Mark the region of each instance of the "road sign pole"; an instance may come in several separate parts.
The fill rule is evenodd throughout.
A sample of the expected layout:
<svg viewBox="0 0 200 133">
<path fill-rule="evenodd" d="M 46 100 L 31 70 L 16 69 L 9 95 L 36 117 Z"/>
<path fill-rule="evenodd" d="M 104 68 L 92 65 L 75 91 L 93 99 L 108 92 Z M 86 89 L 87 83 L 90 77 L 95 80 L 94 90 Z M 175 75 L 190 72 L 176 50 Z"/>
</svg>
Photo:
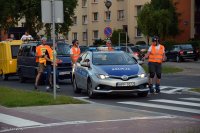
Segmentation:
<svg viewBox="0 0 200 133">
<path fill-rule="evenodd" d="M 55 44 L 55 1 L 53 0 L 51 0 L 52 10 L 52 31 L 53 45 L 53 54 L 54 52 L 53 57 L 53 85 L 54 99 L 56 99 L 56 59 Z"/>
</svg>

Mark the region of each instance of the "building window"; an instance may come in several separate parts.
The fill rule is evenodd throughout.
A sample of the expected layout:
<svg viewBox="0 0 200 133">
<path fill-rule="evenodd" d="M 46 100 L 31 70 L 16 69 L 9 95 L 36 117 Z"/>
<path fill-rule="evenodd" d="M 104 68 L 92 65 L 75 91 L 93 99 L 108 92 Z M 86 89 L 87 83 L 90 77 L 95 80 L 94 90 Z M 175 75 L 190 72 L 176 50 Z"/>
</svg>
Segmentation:
<svg viewBox="0 0 200 133">
<path fill-rule="evenodd" d="M 83 41 L 86 41 L 87 39 L 87 32 L 83 32 Z"/>
<path fill-rule="evenodd" d="M 83 15 L 82 18 L 82 22 L 83 24 L 87 24 L 87 15 Z"/>
<path fill-rule="evenodd" d="M 105 14 L 105 20 L 111 20 L 111 11 L 106 11 Z"/>
<path fill-rule="evenodd" d="M 78 36 L 77 32 L 72 33 L 73 35 L 73 40 L 75 39 L 79 39 L 77 38 Z"/>
<path fill-rule="evenodd" d="M 139 6 L 136 6 L 137 10 L 137 17 L 142 9 L 142 6 L 141 5 L 137 5 Z"/>
<path fill-rule="evenodd" d="M 142 33 L 140 29 L 137 27 L 136 30 L 136 37 L 142 37 Z"/>
<path fill-rule="evenodd" d="M 118 20 L 123 20 L 124 18 L 124 10 L 118 10 Z"/>
<path fill-rule="evenodd" d="M 94 21 L 98 21 L 98 12 L 94 12 L 93 15 L 93 19 Z"/>
<path fill-rule="evenodd" d="M 76 25 L 77 23 L 77 17 L 75 17 L 77 16 L 73 17 L 73 25 Z"/>
<path fill-rule="evenodd" d="M 94 4 L 95 3 L 98 3 L 98 0 L 92 0 Z"/>
<path fill-rule="evenodd" d="M 98 39 L 98 30 L 94 30 L 93 33 L 93 39 Z"/>
<path fill-rule="evenodd" d="M 87 7 L 87 0 L 82 0 L 82 7 Z"/>
</svg>

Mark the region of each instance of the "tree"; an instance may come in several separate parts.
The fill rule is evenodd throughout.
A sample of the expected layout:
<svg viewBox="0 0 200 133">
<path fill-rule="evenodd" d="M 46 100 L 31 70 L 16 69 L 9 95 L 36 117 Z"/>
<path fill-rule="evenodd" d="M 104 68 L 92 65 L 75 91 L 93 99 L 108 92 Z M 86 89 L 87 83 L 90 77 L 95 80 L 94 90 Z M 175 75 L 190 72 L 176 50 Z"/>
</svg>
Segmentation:
<svg viewBox="0 0 200 133">
<path fill-rule="evenodd" d="M 164 39 L 166 37 L 170 36 L 174 36 L 178 34 L 179 33 L 178 26 L 178 15 L 176 12 L 176 10 L 171 0 L 152 0 L 151 3 L 146 3 L 141 11 L 138 16 L 137 23 L 138 21 L 138 26 L 139 28 L 145 36 L 150 37 L 148 36 L 158 35 L 162 38 Z"/>
<path fill-rule="evenodd" d="M 113 45 L 118 45 L 119 41 L 119 33 L 120 35 L 120 43 L 126 43 L 126 36 L 125 32 L 121 29 L 117 29 L 119 30 L 114 30 L 111 38 L 110 38 Z M 129 41 L 129 37 L 128 36 L 127 41 Z"/>
<path fill-rule="evenodd" d="M 44 27 L 46 28 L 47 34 L 49 34 L 51 26 L 50 24 L 46 24 L 44 25 L 41 20 L 41 0 L 2 0 L 0 4 L 1 11 L 0 15 L 2 16 L 0 19 L 0 23 L 1 29 L 8 30 L 9 27 L 12 27 L 18 23 L 18 21 L 22 19 L 23 18 L 25 18 L 25 26 L 28 31 L 34 36 L 36 35 L 36 33 Z M 63 0 L 64 16 L 64 23 L 62 24 L 56 24 L 56 32 L 65 34 L 68 32 L 70 24 L 71 25 L 72 25 L 72 21 L 71 19 L 74 14 L 74 8 L 75 10 L 77 4 L 77 0 Z M 9 24 L 8 22 L 9 20 Z"/>
</svg>

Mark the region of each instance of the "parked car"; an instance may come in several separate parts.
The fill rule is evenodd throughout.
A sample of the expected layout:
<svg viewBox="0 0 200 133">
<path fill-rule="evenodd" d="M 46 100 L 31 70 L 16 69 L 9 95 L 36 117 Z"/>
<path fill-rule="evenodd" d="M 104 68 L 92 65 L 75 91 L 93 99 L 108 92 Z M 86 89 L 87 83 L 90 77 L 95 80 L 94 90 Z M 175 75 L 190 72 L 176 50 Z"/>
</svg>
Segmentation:
<svg viewBox="0 0 200 133">
<path fill-rule="evenodd" d="M 88 46 L 80 45 L 79 47 L 81 51 L 81 53 L 88 51 L 89 47 Z"/>
<path fill-rule="evenodd" d="M 198 55 L 197 51 L 193 48 L 191 44 L 181 44 L 179 45 L 174 45 L 171 50 L 166 51 L 167 60 L 175 60 L 177 62 L 181 62 L 187 59 L 194 59 L 192 60 L 197 61 L 198 59 Z"/>
<path fill-rule="evenodd" d="M 141 44 L 143 45 L 135 45 L 135 48 L 136 46 L 139 50 L 140 48 L 140 50 L 143 54 L 147 53 L 147 52 L 149 48 L 150 47 L 146 44 Z"/>
<path fill-rule="evenodd" d="M 125 52 L 123 51 L 87 51 L 80 56 L 77 62 L 74 67 L 74 70 L 72 75 L 74 92 L 79 94 L 82 90 L 86 90 L 90 98 L 95 98 L 96 94 L 112 94 L 137 93 L 139 97 L 140 96 L 144 97 L 148 95 L 148 93 L 149 89 L 147 88 L 148 80 L 148 79 L 144 70 L 134 59 Z"/>
<path fill-rule="evenodd" d="M 3 80 L 8 80 L 8 77 L 14 75 L 16 75 L 17 71 L 17 55 L 19 48 L 22 43 L 22 41 L 20 40 L 10 40 L 6 41 L 0 42 L 0 75 L 2 76 Z"/>
<path fill-rule="evenodd" d="M 19 75 L 20 82 L 24 82 L 27 78 L 33 79 L 36 77 L 37 73 L 37 68 L 38 68 L 35 57 L 36 47 L 40 44 L 37 42 L 29 42 L 29 43 L 21 45 L 20 49 L 18 53 L 17 62 L 17 71 Z M 57 54 L 57 58 L 63 61 L 57 65 L 58 77 L 59 80 L 67 79 L 71 79 L 71 74 L 72 68 L 71 61 L 69 53 L 70 53 L 70 49 L 69 45 L 63 42 L 57 42 L 57 49 L 56 47 Z M 45 73 L 47 72 L 43 72 L 43 77 L 45 77 Z"/>
<path fill-rule="evenodd" d="M 120 46 L 119 49 L 125 52 L 126 52 L 131 56 L 136 59 L 139 64 L 143 64 L 142 58 L 143 56 L 141 52 L 137 47 L 133 46 L 132 47 L 128 46 Z"/>
</svg>

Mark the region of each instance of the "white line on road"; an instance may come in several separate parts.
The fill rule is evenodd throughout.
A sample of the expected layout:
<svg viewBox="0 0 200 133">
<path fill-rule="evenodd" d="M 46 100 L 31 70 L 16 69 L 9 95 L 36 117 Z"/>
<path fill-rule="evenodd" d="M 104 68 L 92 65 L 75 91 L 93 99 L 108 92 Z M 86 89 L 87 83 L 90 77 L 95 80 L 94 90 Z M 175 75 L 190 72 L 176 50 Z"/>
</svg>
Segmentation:
<svg viewBox="0 0 200 133">
<path fill-rule="evenodd" d="M 192 101 L 200 101 L 200 98 L 194 98 L 190 97 L 192 98 L 180 98 L 180 99 Z"/>
<path fill-rule="evenodd" d="M 10 125 L 18 127 L 34 126 L 38 125 L 42 125 L 42 123 L 40 123 L 28 120 L 13 116 L 0 113 L 0 122 Z"/>
<path fill-rule="evenodd" d="M 157 108 L 171 110 L 179 111 L 184 112 L 193 113 L 200 114 L 200 110 L 194 109 L 185 108 L 181 107 L 177 107 L 165 105 L 161 105 L 148 103 L 136 102 L 117 102 L 123 104 L 134 105 L 148 107 Z"/>
<path fill-rule="evenodd" d="M 38 128 L 51 127 L 61 126 L 70 125 L 86 124 L 97 123 L 112 122 L 130 121 L 135 120 L 149 120 L 164 119 L 169 119 L 178 118 L 175 116 L 167 115 L 165 116 L 155 116 L 139 117 L 133 117 L 125 119 L 118 119 L 108 120 L 92 121 L 85 121 L 87 120 L 79 121 L 72 121 L 66 122 L 54 123 L 46 124 L 38 125 L 30 127 L 17 128 L 13 128 L 2 130 L 0 132 L 1 133 L 5 132 L 16 131 L 28 129 Z"/>
<path fill-rule="evenodd" d="M 168 103 L 182 105 L 193 106 L 200 107 L 200 104 L 198 103 L 186 102 L 173 100 L 161 99 L 158 99 L 154 100 L 148 100 L 151 101 L 164 103 Z"/>
</svg>

